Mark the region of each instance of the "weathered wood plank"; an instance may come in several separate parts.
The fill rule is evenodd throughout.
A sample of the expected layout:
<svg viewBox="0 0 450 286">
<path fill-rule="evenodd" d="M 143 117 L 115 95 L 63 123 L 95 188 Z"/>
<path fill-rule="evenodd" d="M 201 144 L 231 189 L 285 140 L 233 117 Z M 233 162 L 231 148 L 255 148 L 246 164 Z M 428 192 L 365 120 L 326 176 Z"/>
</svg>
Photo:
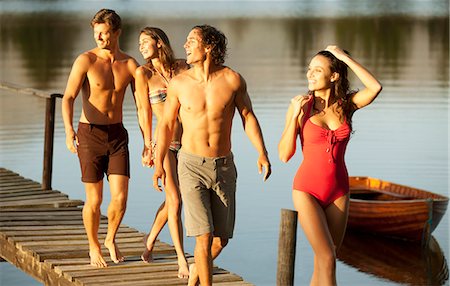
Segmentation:
<svg viewBox="0 0 450 286">
<path fill-rule="evenodd" d="M 62 194 L 61 192 L 53 190 L 41 190 L 36 189 L 34 190 L 17 190 L 14 192 L 9 192 L 3 193 L 5 192 L 0 192 L 0 198 L 3 202 L 3 199 L 10 198 L 15 198 L 18 200 L 24 197 L 34 196 L 38 196 L 44 194 L 55 194 L 57 193 Z"/>
<path fill-rule="evenodd" d="M 4 231 L 15 230 L 21 231 L 26 230 L 31 231 L 52 230 L 72 230 L 83 229 L 84 231 L 84 226 L 76 225 L 55 225 L 51 226 L 0 226 L 0 232 Z M 120 231 L 131 230 L 132 230 L 133 232 L 138 231 L 134 229 L 122 224 L 119 228 Z M 103 223 L 99 225 L 100 230 L 108 228 L 106 223 Z"/>
<path fill-rule="evenodd" d="M 61 200 L 47 201 L 43 201 L 23 202 L 24 203 L 19 202 L 9 203 L 1 203 L 0 201 L 0 209 L 4 209 L 22 207 L 53 207 L 58 208 L 67 207 L 80 206 L 84 204 L 84 202 L 80 200 Z"/>
<path fill-rule="evenodd" d="M 6 202 L 21 201 L 21 202 L 28 201 L 33 201 L 37 199 L 41 199 L 42 200 L 47 198 L 51 199 L 55 198 L 62 199 L 68 199 L 68 195 L 59 193 L 57 192 L 48 192 L 42 191 L 44 193 L 40 194 L 37 193 L 19 196 L 14 196 L 2 197 L 0 198 L 2 202 Z"/>
<path fill-rule="evenodd" d="M 36 183 L 37 184 L 25 185 L 17 185 L 7 186 L 9 187 L 4 186 L 0 188 L 0 193 L 7 193 L 16 192 L 20 192 L 24 190 L 42 190 L 42 186 L 40 184 Z"/>
<path fill-rule="evenodd" d="M 87 237 L 84 233 L 79 235 L 74 235 L 68 236 L 62 235 L 58 235 L 36 236 L 15 236 L 10 238 L 10 240 L 19 243 L 19 242 L 30 241 L 57 241 L 74 240 L 87 239 Z M 116 237 L 117 238 L 128 238 L 133 237 L 142 238 L 142 234 L 138 233 L 118 233 Z M 99 234 L 99 239 L 102 240 L 106 237 L 106 235 L 102 233 L 103 234 Z"/>
<path fill-rule="evenodd" d="M 16 217 L 18 218 L 28 216 L 58 216 L 81 215 L 82 211 L 81 209 L 76 209 L 69 211 L 67 211 L 63 209 L 64 210 L 54 211 L 20 211 L 22 210 L 12 212 L 8 210 L 9 211 L 2 211 L 1 216 L 4 217 L 11 217 L 15 218 Z"/>
<path fill-rule="evenodd" d="M 62 208 L 46 207 L 48 208 L 42 207 L 32 207 L 24 208 L 20 207 L 18 208 L 14 208 L 2 209 L 1 212 L 2 214 L 10 212 L 14 213 L 15 212 L 21 212 L 19 213 L 26 212 L 36 212 L 47 211 L 54 212 L 67 211 L 71 211 L 78 210 L 76 211 L 83 210 L 79 207 L 66 207 Z"/>
</svg>

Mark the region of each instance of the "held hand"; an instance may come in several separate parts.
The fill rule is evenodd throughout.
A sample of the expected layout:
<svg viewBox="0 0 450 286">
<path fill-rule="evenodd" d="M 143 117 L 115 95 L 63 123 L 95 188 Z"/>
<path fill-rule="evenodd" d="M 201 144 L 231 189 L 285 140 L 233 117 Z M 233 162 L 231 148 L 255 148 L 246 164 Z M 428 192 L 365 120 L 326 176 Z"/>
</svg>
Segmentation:
<svg viewBox="0 0 450 286">
<path fill-rule="evenodd" d="M 164 170 L 162 166 L 158 164 L 155 165 L 155 166 L 153 178 L 153 187 L 158 191 L 162 192 L 162 188 L 158 181 L 160 178 L 161 180 L 162 185 L 165 185 L 165 181 L 166 175 Z"/>
<path fill-rule="evenodd" d="M 78 138 L 75 132 L 71 132 L 66 134 L 66 146 L 69 151 L 73 153 L 77 153 L 77 146 L 79 145 Z"/>
<path fill-rule="evenodd" d="M 258 173 L 261 174 L 262 172 L 263 166 L 265 170 L 264 178 L 263 176 L 263 181 L 265 181 L 270 177 L 271 173 L 271 165 L 268 158 L 266 154 L 259 156 L 257 163 L 258 169 Z"/>
<path fill-rule="evenodd" d="M 145 145 L 144 148 L 142 155 L 142 165 L 149 168 L 153 167 L 154 163 L 153 158 L 152 148 L 147 148 Z"/>
</svg>

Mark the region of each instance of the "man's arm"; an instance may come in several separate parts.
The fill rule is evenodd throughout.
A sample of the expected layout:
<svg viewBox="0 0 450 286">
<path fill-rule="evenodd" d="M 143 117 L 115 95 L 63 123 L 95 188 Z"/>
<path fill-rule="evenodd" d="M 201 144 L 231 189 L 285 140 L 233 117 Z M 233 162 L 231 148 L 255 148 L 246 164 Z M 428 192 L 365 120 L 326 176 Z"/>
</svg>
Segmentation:
<svg viewBox="0 0 450 286">
<path fill-rule="evenodd" d="M 162 179 L 162 184 L 165 185 L 165 172 L 163 168 L 163 162 L 169 148 L 171 139 L 173 135 L 175 125 L 177 118 L 180 105 L 178 98 L 178 92 L 180 83 L 178 78 L 176 77 L 171 80 L 167 90 L 167 96 L 166 100 L 164 104 L 164 114 L 162 118 L 158 124 L 157 146 L 155 162 L 155 166 L 153 180 L 153 185 L 156 190 L 162 191 L 161 187 L 158 183 L 158 179 Z"/>
<path fill-rule="evenodd" d="M 77 152 L 76 146 L 74 145 L 74 141 L 76 141 L 76 145 L 78 145 L 78 139 L 74 130 L 73 125 L 73 120 L 74 102 L 79 93 L 86 78 L 87 72 L 89 68 L 90 62 L 89 56 L 86 54 L 81 54 L 75 61 L 72 67 L 62 101 L 62 115 L 64 123 L 66 136 L 66 145 L 69 150 L 73 153 Z"/>
<path fill-rule="evenodd" d="M 259 173 L 262 173 L 262 168 L 265 167 L 264 181 L 268 179 L 271 173 L 271 165 L 268 156 L 267 151 L 265 146 L 261 129 L 258 121 L 253 111 L 251 101 L 249 96 L 247 92 L 246 83 L 244 79 L 240 75 L 239 77 L 240 85 L 237 93 L 235 99 L 235 103 L 241 117 L 243 124 L 244 129 L 246 133 L 250 140 L 257 150 L 259 155 L 257 163 Z"/>
</svg>

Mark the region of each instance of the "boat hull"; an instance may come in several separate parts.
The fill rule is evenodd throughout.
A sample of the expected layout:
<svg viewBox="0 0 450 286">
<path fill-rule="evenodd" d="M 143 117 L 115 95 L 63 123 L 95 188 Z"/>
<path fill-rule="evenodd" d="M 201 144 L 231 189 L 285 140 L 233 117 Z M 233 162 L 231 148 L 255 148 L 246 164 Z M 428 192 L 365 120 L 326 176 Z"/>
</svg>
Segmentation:
<svg viewBox="0 0 450 286">
<path fill-rule="evenodd" d="M 350 177 L 350 202 L 348 224 L 348 228 L 361 231 L 374 233 L 410 240 L 420 240 L 429 239 L 430 235 L 437 226 L 445 213 L 447 207 L 448 201 L 447 197 L 422 190 L 392 183 L 369 177 Z"/>
</svg>

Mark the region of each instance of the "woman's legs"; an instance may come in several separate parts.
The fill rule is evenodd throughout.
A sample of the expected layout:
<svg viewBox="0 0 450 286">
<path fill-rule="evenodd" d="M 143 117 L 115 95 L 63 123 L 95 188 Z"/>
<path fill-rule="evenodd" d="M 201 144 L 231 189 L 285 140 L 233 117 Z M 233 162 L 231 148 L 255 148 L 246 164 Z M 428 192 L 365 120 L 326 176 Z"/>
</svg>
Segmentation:
<svg viewBox="0 0 450 286">
<path fill-rule="evenodd" d="M 151 229 L 148 235 L 144 236 L 144 241 L 145 249 L 142 255 L 141 254 L 141 259 L 145 262 L 152 262 L 152 251 L 156 240 L 163 227 L 164 227 L 168 219 L 168 213 L 167 206 L 164 201 L 159 208 L 157 212 Z"/>
<path fill-rule="evenodd" d="M 178 263 L 179 267 L 178 276 L 181 278 L 187 278 L 189 275 L 188 265 L 185 256 L 183 244 L 183 233 L 181 217 L 181 199 L 178 180 L 177 169 L 177 162 L 176 155 L 173 151 L 169 151 L 164 162 L 164 167 L 166 171 L 166 184 L 165 188 L 166 196 L 166 202 L 168 213 L 168 219 L 169 229 L 171 236 L 178 258 Z"/>
<path fill-rule="evenodd" d="M 324 211 L 314 197 L 308 193 L 300 191 L 293 190 L 293 199 L 294 205 L 298 213 L 299 221 L 307 238 L 311 245 L 315 254 L 314 261 L 314 272 L 311 281 L 311 285 L 336 285 L 336 253 L 334 241 L 340 239 L 332 237 L 342 232 L 342 237 L 345 230 L 346 212 L 338 212 L 339 207 L 333 207 L 334 203 Z M 328 227 L 329 223 L 337 223 L 337 226 L 333 226 L 332 232 Z M 343 207 L 341 202 L 338 206 Z M 339 232 L 339 227 L 343 228 Z M 336 216 L 331 218 L 332 214 Z M 339 199 L 335 202 L 342 201 Z"/>
<path fill-rule="evenodd" d="M 337 199 L 331 204 L 326 208 L 325 213 L 327 220 L 328 224 L 328 228 L 330 232 L 334 242 L 336 253 L 339 250 L 344 238 L 347 224 L 349 204 L 349 194 L 341 197 Z"/>
</svg>

